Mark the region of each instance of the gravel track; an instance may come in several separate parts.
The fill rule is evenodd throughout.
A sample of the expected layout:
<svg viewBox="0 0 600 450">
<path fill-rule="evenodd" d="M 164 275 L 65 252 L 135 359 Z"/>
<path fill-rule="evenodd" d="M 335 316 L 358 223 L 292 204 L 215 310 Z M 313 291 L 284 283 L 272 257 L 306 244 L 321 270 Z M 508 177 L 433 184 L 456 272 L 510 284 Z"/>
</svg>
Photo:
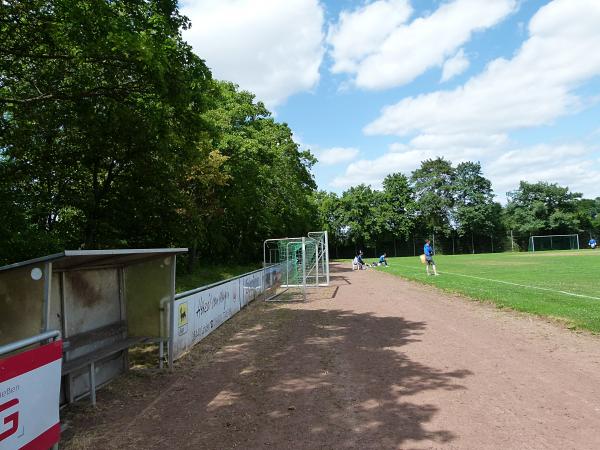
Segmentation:
<svg viewBox="0 0 600 450">
<path fill-rule="evenodd" d="M 64 448 L 173 449 L 343 449 L 450 448 L 471 449 L 599 449 L 600 445 L 600 342 L 596 336 L 568 331 L 560 325 L 456 297 L 377 271 L 353 271 L 341 264 L 332 264 L 332 288 L 310 296 L 308 303 L 275 305 L 256 302 L 216 331 L 179 362 L 173 374 L 128 375 L 100 392 L 98 409 L 83 407 L 71 411 L 72 428 Z"/>
</svg>

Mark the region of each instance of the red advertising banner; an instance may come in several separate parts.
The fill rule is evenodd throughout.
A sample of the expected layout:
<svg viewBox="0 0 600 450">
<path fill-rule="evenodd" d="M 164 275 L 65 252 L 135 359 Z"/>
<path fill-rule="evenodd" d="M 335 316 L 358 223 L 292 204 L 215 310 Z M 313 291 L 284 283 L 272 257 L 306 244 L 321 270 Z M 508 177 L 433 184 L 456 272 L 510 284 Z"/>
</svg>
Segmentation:
<svg viewBox="0 0 600 450">
<path fill-rule="evenodd" d="M 56 341 L 0 360 L 0 450 L 47 450 L 59 441 L 60 437 L 59 404 L 62 351 L 62 341 Z"/>
</svg>

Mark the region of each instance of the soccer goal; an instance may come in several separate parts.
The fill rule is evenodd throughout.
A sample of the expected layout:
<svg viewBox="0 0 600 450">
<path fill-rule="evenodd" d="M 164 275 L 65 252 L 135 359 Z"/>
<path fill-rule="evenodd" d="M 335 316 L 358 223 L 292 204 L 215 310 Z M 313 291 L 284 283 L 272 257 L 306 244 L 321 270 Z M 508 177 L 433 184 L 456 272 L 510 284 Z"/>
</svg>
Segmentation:
<svg viewBox="0 0 600 450">
<path fill-rule="evenodd" d="M 268 268 L 273 268 L 278 271 L 277 284 L 272 290 L 272 295 L 266 300 L 275 301 L 307 301 L 307 289 L 328 286 L 330 278 L 329 269 L 328 237 L 326 231 L 321 232 L 311 232 L 305 237 L 271 239 L 264 241 L 264 256 L 263 267 Z"/>
<path fill-rule="evenodd" d="M 530 236 L 528 250 L 532 252 L 554 250 L 579 250 L 579 238 L 578 234 L 569 234 L 567 235 L 557 235 L 535 236 Z"/>
</svg>

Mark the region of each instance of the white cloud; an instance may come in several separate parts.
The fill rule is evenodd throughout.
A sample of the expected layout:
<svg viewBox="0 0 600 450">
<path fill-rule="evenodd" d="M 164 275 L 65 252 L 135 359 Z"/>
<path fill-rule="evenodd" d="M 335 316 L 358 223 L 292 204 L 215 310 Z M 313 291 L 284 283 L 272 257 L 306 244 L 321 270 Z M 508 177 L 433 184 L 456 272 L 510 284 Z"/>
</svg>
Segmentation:
<svg viewBox="0 0 600 450">
<path fill-rule="evenodd" d="M 478 132 L 502 133 L 508 130 L 550 124 L 558 117 L 581 110 L 584 103 L 575 90 L 586 81 L 600 74 L 600 2 L 595 0 L 555 0 L 538 10 L 529 23 L 529 37 L 511 60 L 497 58 L 479 75 L 470 79 L 466 84 L 450 91 L 437 91 L 429 94 L 406 98 L 394 105 L 384 108 L 380 117 L 365 127 L 366 134 L 390 134 L 403 135 L 415 132 L 431 134 L 448 134 Z"/>
<path fill-rule="evenodd" d="M 404 24 L 410 13 L 410 7 L 406 1 L 381 0 L 351 12 L 345 11 L 341 13 L 338 24 L 331 28 L 328 39 L 333 48 L 332 55 L 334 59 L 332 71 L 336 73 L 345 72 L 355 76 L 355 82 L 357 86 L 369 89 L 383 89 L 408 83 L 430 68 L 443 65 L 444 60 L 469 40 L 474 32 L 488 28 L 496 24 L 516 9 L 517 0 L 456 0 L 443 4 L 429 16 L 417 18 L 408 25 Z M 367 25 L 361 28 L 364 21 Z"/>
<path fill-rule="evenodd" d="M 408 173 L 417 168 L 420 164 L 421 160 L 433 157 L 432 153 L 415 150 L 410 150 L 403 152 L 389 152 L 380 157 L 371 160 L 363 159 L 349 164 L 344 174 L 333 179 L 331 186 L 338 188 L 347 188 L 362 183 L 368 184 L 377 189 L 381 188 L 383 180 L 388 174 L 398 172 Z"/>
<path fill-rule="evenodd" d="M 484 166 L 485 173 L 492 181 L 496 192 L 502 199 L 506 192 L 516 189 L 521 180 L 532 182 L 545 181 L 569 187 L 573 191 L 583 192 L 587 195 L 595 196 L 600 195 L 600 191 L 597 181 L 600 177 L 600 170 L 590 149 L 580 144 L 561 145 L 555 146 L 542 144 L 534 146 L 510 150 Z"/>
<path fill-rule="evenodd" d="M 410 142 L 410 146 L 423 149 L 445 150 L 476 149 L 488 151 L 500 147 L 508 142 L 508 137 L 504 134 L 466 134 L 445 135 L 439 135 L 425 134 L 414 137 Z"/>
<path fill-rule="evenodd" d="M 454 164 L 469 160 L 479 160 L 502 149 L 507 142 L 507 137 L 503 135 L 495 135 L 487 136 L 474 134 L 476 135 L 421 135 L 414 138 L 407 144 L 401 143 L 394 143 L 389 146 L 388 152 L 379 157 L 372 159 L 361 159 L 348 165 L 344 174 L 335 178 L 331 183 L 333 187 L 343 188 L 362 183 L 370 184 L 376 188 L 380 188 L 383 180 L 390 173 L 401 172 L 407 174 L 418 168 L 423 160 L 442 156 L 451 160 Z"/>
<path fill-rule="evenodd" d="M 561 145 L 542 144 L 531 146 L 521 147 L 510 141 L 503 135 L 486 137 L 482 135 L 461 135 L 441 137 L 423 135 L 415 138 L 407 144 L 398 143 L 391 145 L 388 152 L 377 158 L 359 160 L 348 165 L 344 174 L 335 178 L 330 185 L 341 189 L 362 183 L 370 184 L 376 188 L 380 188 L 383 180 L 389 173 L 400 172 L 408 174 L 419 167 L 422 160 L 442 156 L 456 164 L 468 160 L 481 162 L 484 174 L 492 181 L 493 188 L 500 200 L 504 201 L 506 192 L 516 189 L 521 180 L 532 182 L 545 181 L 567 186 L 572 190 L 582 192 L 587 196 L 600 196 L 600 168 L 598 150 L 580 143 Z"/>
<path fill-rule="evenodd" d="M 356 158 L 360 151 L 356 148 L 348 147 L 334 147 L 328 149 L 317 151 L 317 157 L 320 163 L 326 165 L 333 165 L 350 161 Z"/>
<path fill-rule="evenodd" d="M 408 20 L 413 11 L 408 0 L 379 0 L 361 7 L 351 12 L 342 10 L 337 24 L 332 25 L 329 30 L 327 41 L 331 45 L 334 62 L 332 69 L 333 73 L 352 72 L 356 70 L 361 59 L 377 50 L 393 30 Z"/>
<path fill-rule="evenodd" d="M 445 82 L 456 76 L 461 74 L 468 69 L 470 64 L 469 60 L 464 53 L 464 49 L 460 49 L 456 54 L 456 55 L 446 61 L 443 66 L 442 73 L 441 82 Z"/>
<path fill-rule="evenodd" d="M 319 82 L 319 69 L 324 53 L 323 36 L 324 14 L 323 9 L 318 0 L 260 0 L 187 0 L 182 6 L 182 12 L 192 20 L 192 28 L 184 33 L 184 37 L 193 47 L 195 52 L 206 61 L 216 78 L 234 81 L 243 88 L 254 93 L 271 108 L 283 103 L 292 94 L 312 89 Z"/>
</svg>

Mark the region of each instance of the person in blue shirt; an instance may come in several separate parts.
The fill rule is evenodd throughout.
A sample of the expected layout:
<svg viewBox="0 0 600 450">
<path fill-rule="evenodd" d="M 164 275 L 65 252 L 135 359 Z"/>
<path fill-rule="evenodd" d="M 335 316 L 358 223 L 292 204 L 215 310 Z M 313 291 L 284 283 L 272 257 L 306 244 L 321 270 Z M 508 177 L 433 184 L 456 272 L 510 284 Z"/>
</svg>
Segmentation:
<svg viewBox="0 0 600 450">
<path fill-rule="evenodd" d="M 388 265 L 386 258 L 386 253 L 385 253 L 381 255 L 379 259 L 379 265 L 389 266 Z"/>
<path fill-rule="evenodd" d="M 424 252 L 426 260 L 426 269 L 427 275 L 431 275 L 430 272 L 429 267 L 431 266 L 433 270 L 433 274 L 436 276 L 438 275 L 433 257 L 434 252 L 429 240 L 430 239 L 426 239 L 425 242 L 424 248 Z"/>
<path fill-rule="evenodd" d="M 588 245 L 589 243 L 590 248 L 595 249 L 597 245 L 596 239 L 592 238 L 590 239 Z"/>
<path fill-rule="evenodd" d="M 363 253 L 361 249 L 356 256 L 354 260 L 354 264 L 356 264 L 360 270 L 365 269 L 366 267 L 366 265 L 363 259 Z"/>
</svg>

